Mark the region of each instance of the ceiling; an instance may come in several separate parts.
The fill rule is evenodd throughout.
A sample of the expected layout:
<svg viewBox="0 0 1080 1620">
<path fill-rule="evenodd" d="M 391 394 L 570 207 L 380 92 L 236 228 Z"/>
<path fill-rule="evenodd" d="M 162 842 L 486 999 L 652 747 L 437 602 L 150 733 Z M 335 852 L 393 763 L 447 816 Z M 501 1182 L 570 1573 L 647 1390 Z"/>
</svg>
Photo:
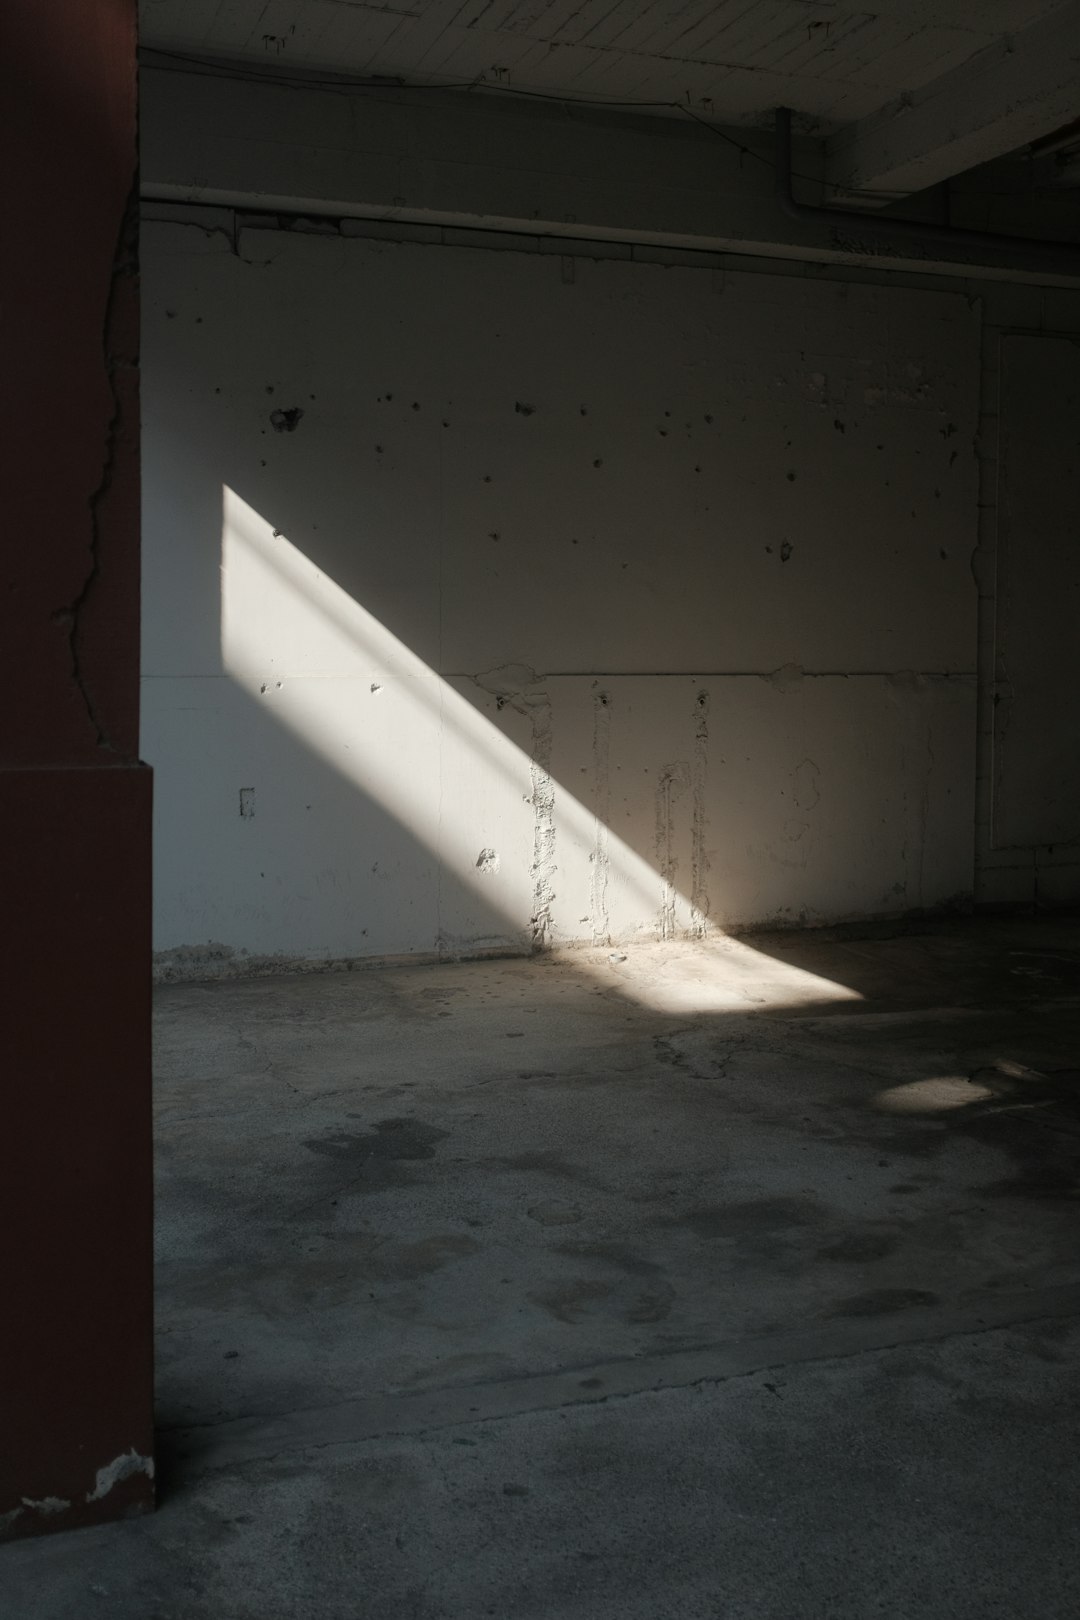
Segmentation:
<svg viewBox="0 0 1080 1620">
<path fill-rule="evenodd" d="M 806 130 L 826 137 L 961 67 L 983 52 L 1011 48 L 1011 36 L 1070 6 L 1071 0 L 865 0 L 654 0 L 142 0 L 142 46 L 201 57 L 242 61 L 281 73 L 289 70 L 398 78 L 408 82 L 465 85 L 487 82 L 507 89 L 619 102 L 686 102 L 718 121 L 739 126 L 769 123 L 777 104 L 793 107 Z"/>
</svg>

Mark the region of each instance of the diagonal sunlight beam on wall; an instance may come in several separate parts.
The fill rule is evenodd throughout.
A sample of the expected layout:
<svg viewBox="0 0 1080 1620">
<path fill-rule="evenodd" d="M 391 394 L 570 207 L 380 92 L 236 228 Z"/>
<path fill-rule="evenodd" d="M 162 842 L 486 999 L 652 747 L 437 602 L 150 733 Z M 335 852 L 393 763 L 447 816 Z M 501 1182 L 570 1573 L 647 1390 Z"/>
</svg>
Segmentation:
<svg viewBox="0 0 1080 1620">
<path fill-rule="evenodd" d="M 557 942 L 545 895 L 554 875 L 554 791 L 537 748 L 530 753 L 497 730 L 482 714 L 231 490 L 225 490 L 222 553 L 222 650 L 225 669 L 248 693 L 272 704 L 287 675 L 295 699 L 287 723 L 301 726 L 304 739 L 402 823 L 442 861 L 491 901 L 491 879 L 496 880 L 496 905 L 522 934 L 522 944 Z M 609 832 L 606 843 L 615 881 L 629 888 L 641 913 L 653 916 L 661 904 L 661 880 L 645 860 Z M 597 839 L 596 819 L 575 798 L 559 789 L 559 839 L 590 851 Z M 543 695 L 520 690 L 497 694 L 524 719 L 534 741 L 543 739 Z M 470 819 L 445 813 L 448 792 L 470 801 Z M 524 853 L 532 883 L 523 894 L 513 875 Z M 506 832 L 516 861 L 503 858 Z"/>
<path fill-rule="evenodd" d="M 550 703 L 531 671 L 503 670 L 483 678 L 483 688 L 517 736 L 506 735 L 448 680 L 441 677 L 230 488 L 224 490 L 222 543 L 222 653 L 225 670 L 248 696 L 396 820 L 457 880 L 505 920 L 505 941 L 520 950 L 574 944 L 609 945 L 608 913 L 644 919 L 632 936 L 641 941 L 698 935 L 699 950 L 648 975 L 618 974 L 619 989 L 671 1012 L 747 1004 L 751 980 L 760 986 L 762 954 L 716 933 L 672 882 L 671 872 L 658 872 L 550 773 Z M 590 886 L 589 911 L 573 936 L 561 928 L 552 909 L 566 853 L 604 867 Z M 855 993 L 792 966 L 769 962 L 772 991 L 785 1005 L 858 998 Z M 358 846 L 358 861 L 374 853 Z"/>
</svg>

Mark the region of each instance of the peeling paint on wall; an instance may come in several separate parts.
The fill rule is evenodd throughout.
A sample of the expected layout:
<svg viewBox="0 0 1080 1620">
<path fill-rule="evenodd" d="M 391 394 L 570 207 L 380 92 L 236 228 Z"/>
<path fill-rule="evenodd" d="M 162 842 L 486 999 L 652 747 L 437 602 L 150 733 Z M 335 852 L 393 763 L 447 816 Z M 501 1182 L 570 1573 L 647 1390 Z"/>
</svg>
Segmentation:
<svg viewBox="0 0 1080 1620">
<path fill-rule="evenodd" d="M 789 663 L 763 677 L 778 693 L 785 694 L 798 690 L 805 673 L 800 665 Z"/>
<path fill-rule="evenodd" d="M 97 1470 L 94 1488 L 84 1497 L 87 1503 L 101 1500 L 122 1482 L 141 1473 L 153 1481 L 155 1470 L 154 1458 L 141 1455 L 132 1448 Z"/>
<path fill-rule="evenodd" d="M 70 1508 L 71 1504 L 70 1500 L 54 1496 L 47 1496 L 41 1499 L 36 1500 L 25 1497 L 22 1499 L 23 1505 L 27 1509 L 46 1516 L 50 1516 L 65 1511 Z"/>
<path fill-rule="evenodd" d="M 552 941 L 553 930 L 552 907 L 555 897 L 553 882 L 556 869 L 555 785 L 551 773 L 553 734 L 551 703 L 548 693 L 538 685 L 541 677 L 527 665 L 511 664 L 476 676 L 476 685 L 496 696 L 498 707 L 508 706 L 527 718 L 531 724 L 530 771 L 530 803 L 533 814 L 532 858 L 529 870 L 532 886 L 532 909 L 528 926 L 533 949 L 540 950 Z"/>
<path fill-rule="evenodd" d="M 661 885 L 661 900 L 657 926 L 658 935 L 662 940 L 674 937 L 676 930 L 676 907 L 678 896 L 676 882 L 678 870 L 677 841 L 677 805 L 687 786 L 690 772 L 685 761 L 662 766 L 656 790 L 656 856 Z"/>
<path fill-rule="evenodd" d="M 530 920 L 533 947 L 538 950 L 550 942 L 553 930 L 552 906 L 555 899 L 554 880 L 556 865 L 555 785 L 551 773 L 552 741 L 552 720 L 550 700 L 542 692 L 529 700 L 529 711 L 533 725 L 533 740 L 530 770 L 534 819 L 533 856 L 530 871 L 533 881 L 533 911 Z"/>
<path fill-rule="evenodd" d="M 820 801 L 819 778 L 820 774 L 818 766 L 813 760 L 805 759 L 793 771 L 793 801 L 798 808 L 805 811 L 813 809 Z"/>
<path fill-rule="evenodd" d="M 0 1540 L 17 1533 L 21 1535 L 32 1529 L 45 1529 L 46 1525 L 33 1526 L 27 1523 L 28 1519 L 51 1520 L 69 1512 L 74 1505 L 71 1499 L 55 1495 L 47 1495 L 40 1498 L 23 1496 L 16 1507 L 0 1515 Z M 88 1505 L 103 1500 L 121 1482 L 142 1472 L 152 1479 L 154 1475 L 154 1459 L 141 1456 L 132 1449 L 97 1471 L 94 1489 L 85 1495 L 84 1500 Z"/>
<path fill-rule="evenodd" d="M 708 886 L 709 862 L 707 847 L 708 825 L 708 798 L 709 692 L 701 689 L 696 696 L 693 714 L 694 738 L 691 772 L 692 807 L 691 814 L 691 875 L 690 898 L 691 905 L 690 932 L 695 937 L 703 937 L 707 931 L 710 906 Z"/>
<path fill-rule="evenodd" d="M 610 753 L 611 723 L 611 697 L 606 690 L 595 692 L 593 703 L 593 758 L 595 821 L 593 849 L 590 858 L 592 863 L 589 912 L 593 943 L 600 945 L 610 942 L 610 924 L 607 901 L 609 869 L 609 832 L 611 812 Z"/>
<path fill-rule="evenodd" d="M 270 421 L 275 433 L 291 433 L 295 431 L 304 415 L 304 411 L 300 406 L 287 409 L 277 409 L 270 414 Z"/>
</svg>

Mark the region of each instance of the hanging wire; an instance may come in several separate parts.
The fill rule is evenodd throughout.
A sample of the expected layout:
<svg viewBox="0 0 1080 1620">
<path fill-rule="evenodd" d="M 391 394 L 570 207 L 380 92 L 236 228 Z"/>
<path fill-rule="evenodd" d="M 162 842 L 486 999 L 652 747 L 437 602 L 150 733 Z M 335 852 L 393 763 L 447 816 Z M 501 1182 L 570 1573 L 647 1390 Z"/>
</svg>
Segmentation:
<svg viewBox="0 0 1080 1620">
<path fill-rule="evenodd" d="M 441 83 L 398 82 L 385 77 L 369 78 L 340 75 L 289 75 L 237 62 L 219 62 L 185 53 L 148 47 L 145 55 L 182 63 L 206 76 L 300 88 L 318 88 L 342 91 L 427 92 L 452 91 L 481 92 L 513 99 L 538 100 L 566 105 L 612 110 L 663 111 L 678 113 L 694 122 L 743 156 L 751 158 L 775 170 L 775 160 L 734 137 L 695 110 L 685 101 L 587 97 L 494 84 L 479 79 Z M 792 170 L 794 176 L 816 185 L 821 183 L 821 177 Z"/>
</svg>

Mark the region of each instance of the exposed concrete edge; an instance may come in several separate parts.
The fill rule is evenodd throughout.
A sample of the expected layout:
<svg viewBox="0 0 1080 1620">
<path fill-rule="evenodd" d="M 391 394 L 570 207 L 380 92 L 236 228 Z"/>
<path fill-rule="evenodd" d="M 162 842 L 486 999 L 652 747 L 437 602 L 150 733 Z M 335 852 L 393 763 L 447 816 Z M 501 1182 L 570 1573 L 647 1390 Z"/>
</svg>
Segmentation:
<svg viewBox="0 0 1080 1620">
<path fill-rule="evenodd" d="M 391 954 L 328 956 L 250 953 L 215 941 L 160 950 L 153 956 L 153 982 L 159 985 L 279 976 L 386 970 L 477 961 L 544 957 L 552 961 L 571 960 L 590 954 L 604 956 L 608 949 L 660 944 L 658 936 L 614 935 L 601 947 L 593 939 L 556 942 L 539 951 L 529 942 L 504 941 L 492 943 L 449 942 L 436 950 Z M 712 941 L 737 940 L 782 941 L 785 937 L 810 935 L 822 942 L 885 938 L 941 931 L 970 915 L 974 908 L 970 892 L 953 896 L 932 909 L 919 909 L 867 917 L 857 916 L 828 919 L 768 918 L 725 926 L 711 925 L 706 936 Z M 667 941 L 671 944 L 694 945 L 702 937 L 688 930 Z"/>
<path fill-rule="evenodd" d="M 534 954 L 530 946 L 518 946 L 508 942 L 489 945 L 450 945 L 438 950 L 364 956 L 316 956 L 251 953 L 215 942 L 191 946 L 182 946 L 155 952 L 153 958 L 153 982 L 158 985 L 291 975 L 308 975 L 438 965 L 456 962 L 528 957 Z"/>
<path fill-rule="evenodd" d="M 587 1364 L 500 1382 L 454 1386 L 412 1395 L 377 1395 L 289 1413 L 231 1419 L 218 1423 L 167 1430 L 169 1451 L 186 1469 L 216 1470 L 289 1452 L 424 1433 L 644 1394 L 724 1382 L 775 1369 L 841 1359 L 1080 1315 L 1080 1283 L 970 1299 L 959 1304 L 909 1311 L 891 1317 L 826 1322 L 756 1339 L 618 1361 Z"/>
<path fill-rule="evenodd" d="M 1080 9 L 1075 0 L 1060 0 L 1050 14 L 993 41 L 967 60 L 915 90 L 905 92 L 876 111 L 841 128 L 825 142 L 827 179 L 842 191 L 915 192 L 946 180 L 1053 133 L 1075 116 L 1077 67 L 1080 62 Z"/>
<path fill-rule="evenodd" d="M 981 280 L 968 284 L 953 270 L 939 272 L 837 262 L 824 258 L 757 255 L 744 251 L 609 239 L 554 236 L 536 232 L 501 230 L 468 225 L 450 227 L 384 218 L 254 210 L 251 206 L 160 196 L 147 184 L 141 194 L 141 226 L 175 224 L 225 236 L 234 255 L 241 259 L 240 244 L 244 232 L 265 230 L 301 235 L 313 234 L 350 240 L 389 241 L 431 247 L 450 247 L 615 261 L 665 268 L 709 269 L 737 274 L 778 275 L 868 285 L 902 286 L 912 291 L 953 292 L 974 299 L 995 291 Z M 719 671 L 721 675 L 760 678 L 769 671 Z M 955 671 L 951 678 L 965 679 L 966 671 Z M 820 677 L 837 672 L 805 672 Z M 878 673 L 856 670 L 853 675 Z"/>
<path fill-rule="evenodd" d="M 635 118 L 538 102 L 501 101 L 457 89 L 410 97 L 405 89 L 322 88 L 264 78 L 256 82 L 221 71 L 221 63 L 144 65 L 142 76 L 142 198 L 341 221 L 353 219 L 604 243 L 711 252 L 976 280 L 1065 287 L 1080 284 L 1075 266 L 1062 267 L 1053 243 L 1037 240 L 1001 252 L 915 235 L 899 240 L 855 210 L 850 221 L 790 220 L 775 203 L 762 135 L 753 131 L 726 132 L 672 119 Z M 799 172 L 813 184 L 824 154 L 817 142 L 802 140 L 797 149 Z M 744 152 L 762 161 L 744 166 Z"/>
<path fill-rule="evenodd" d="M 877 246 L 863 216 L 854 212 L 852 228 L 819 227 L 828 244 L 773 242 L 758 237 L 592 226 L 531 219 L 523 215 L 484 215 L 474 219 L 452 211 L 414 208 L 388 209 L 338 198 L 322 200 L 217 187 L 145 182 L 139 191 L 142 205 L 215 209 L 245 216 L 242 228 L 290 229 L 297 229 L 293 222 L 325 222 L 329 229 L 299 234 L 358 236 L 393 230 L 421 244 L 531 250 L 587 257 L 665 263 L 664 256 L 680 254 L 734 269 L 760 269 L 766 273 L 783 273 L 783 267 L 901 275 L 948 282 L 999 283 L 1074 289 L 1080 286 L 1080 273 L 1051 264 L 1028 265 L 1004 261 L 1004 255 L 933 254 L 928 226 L 927 245 L 920 251 L 902 240 L 892 241 L 879 227 Z M 1055 249 L 1060 243 L 1036 241 L 1031 251 Z"/>
</svg>

